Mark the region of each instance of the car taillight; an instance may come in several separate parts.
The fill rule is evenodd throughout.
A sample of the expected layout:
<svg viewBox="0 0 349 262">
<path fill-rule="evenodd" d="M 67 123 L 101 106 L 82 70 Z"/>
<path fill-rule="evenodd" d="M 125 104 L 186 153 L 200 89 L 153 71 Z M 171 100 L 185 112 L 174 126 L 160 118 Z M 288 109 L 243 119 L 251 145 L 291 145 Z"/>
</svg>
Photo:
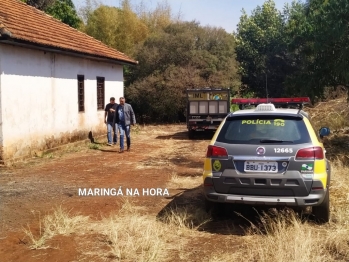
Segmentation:
<svg viewBox="0 0 349 262">
<path fill-rule="evenodd" d="M 228 156 L 227 152 L 225 148 L 209 145 L 207 149 L 206 157 L 226 157 Z"/>
<path fill-rule="evenodd" d="M 308 160 L 323 159 L 324 157 L 324 153 L 322 148 L 320 147 L 310 147 L 308 148 L 304 148 L 299 150 L 296 155 L 296 160 L 303 160 L 310 159 Z"/>
</svg>

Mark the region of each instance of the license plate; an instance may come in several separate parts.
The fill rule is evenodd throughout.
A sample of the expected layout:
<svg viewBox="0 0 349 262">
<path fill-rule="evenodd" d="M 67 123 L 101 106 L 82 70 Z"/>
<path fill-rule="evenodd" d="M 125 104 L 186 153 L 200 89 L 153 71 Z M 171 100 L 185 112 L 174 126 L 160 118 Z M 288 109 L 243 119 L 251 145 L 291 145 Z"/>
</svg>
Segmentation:
<svg viewBox="0 0 349 262">
<path fill-rule="evenodd" d="M 204 131 L 204 129 L 196 129 L 196 131 Z"/>
<path fill-rule="evenodd" d="M 270 172 L 274 173 L 278 172 L 278 166 L 277 162 L 269 162 L 251 161 L 245 161 L 244 166 L 244 171 L 247 172 Z"/>
</svg>

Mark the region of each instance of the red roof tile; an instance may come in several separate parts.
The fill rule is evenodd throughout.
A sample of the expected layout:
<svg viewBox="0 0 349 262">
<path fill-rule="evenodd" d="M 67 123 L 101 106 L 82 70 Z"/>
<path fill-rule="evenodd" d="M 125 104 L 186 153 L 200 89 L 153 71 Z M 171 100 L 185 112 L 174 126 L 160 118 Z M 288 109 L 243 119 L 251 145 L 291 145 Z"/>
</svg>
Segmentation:
<svg viewBox="0 0 349 262">
<path fill-rule="evenodd" d="M 5 35 L 10 36 L 11 39 L 27 42 L 57 49 L 109 59 L 136 65 L 138 62 L 132 59 L 123 53 L 111 48 L 99 41 L 71 27 L 41 11 L 22 2 L 17 0 L 0 0 L 0 36 Z"/>
</svg>

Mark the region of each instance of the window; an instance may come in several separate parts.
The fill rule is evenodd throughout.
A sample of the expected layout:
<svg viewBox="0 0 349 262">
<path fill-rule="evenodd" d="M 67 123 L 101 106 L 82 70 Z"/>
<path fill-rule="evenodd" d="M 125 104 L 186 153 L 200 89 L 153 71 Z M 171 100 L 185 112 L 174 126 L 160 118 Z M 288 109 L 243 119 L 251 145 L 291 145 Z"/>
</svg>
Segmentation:
<svg viewBox="0 0 349 262">
<path fill-rule="evenodd" d="M 84 75 L 79 75 L 77 76 L 78 86 L 78 108 L 79 112 L 84 112 Z"/>
<path fill-rule="evenodd" d="M 237 144 L 260 144 L 262 140 L 277 140 L 285 144 L 289 143 L 294 144 L 309 143 L 311 140 L 303 119 L 296 117 L 276 115 L 274 116 L 261 116 L 239 116 L 228 118 L 217 138 L 218 142 Z M 265 145 L 267 142 L 263 142 Z"/>
<path fill-rule="evenodd" d="M 105 98 L 104 87 L 104 81 L 105 81 L 104 77 L 97 77 L 97 110 L 104 110 L 104 102 Z"/>
</svg>

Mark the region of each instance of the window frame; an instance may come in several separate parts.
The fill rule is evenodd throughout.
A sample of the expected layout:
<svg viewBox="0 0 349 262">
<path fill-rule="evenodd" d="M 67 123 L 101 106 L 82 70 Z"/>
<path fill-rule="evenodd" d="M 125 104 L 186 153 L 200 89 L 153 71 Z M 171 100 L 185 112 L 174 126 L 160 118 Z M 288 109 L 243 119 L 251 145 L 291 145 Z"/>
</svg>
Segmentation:
<svg viewBox="0 0 349 262">
<path fill-rule="evenodd" d="M 77 101 L 78 105 L 78 112 L 85 112 L 85 79 L 84 75 L 77 75 L 77 92 L 78 97 Z"/>
<path fill-rule="evenodd" d="M 97 110 L 104 110 L 105 108 L 105 77 L 96 76 L 98 77 L 96 77 L 97 99 Z"/>
</svg>

